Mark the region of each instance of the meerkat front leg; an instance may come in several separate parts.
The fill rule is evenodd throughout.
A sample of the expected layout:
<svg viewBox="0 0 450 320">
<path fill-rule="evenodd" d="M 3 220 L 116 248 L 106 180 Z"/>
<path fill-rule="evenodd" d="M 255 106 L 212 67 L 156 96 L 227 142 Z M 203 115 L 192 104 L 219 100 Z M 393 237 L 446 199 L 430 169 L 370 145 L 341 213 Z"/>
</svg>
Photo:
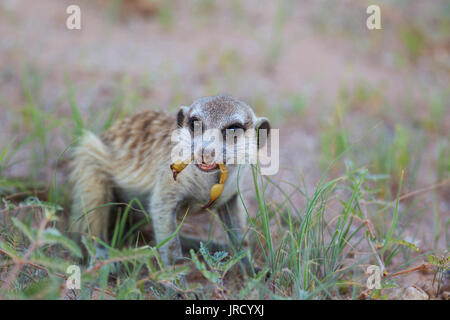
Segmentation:
<svg viewBox="0 0 450 320">
<path fill-rule="evenodd" d="M 175 194 L 164 191 L 159 188 L 151 195 L 149 211 L 152 221 L 156 242 L 159 244 L 171 236 L 177 230 L 177 212 L 180 206 L 180 200 Z M 159 251 L 161 258 L 165 266 L 170 266 L 175 264 L 177 258 L 182 257 L 182 251 L 179 236 L 177 234 L 159 249 Z"/>
<path fill-rule="evenodd" d="M 149 207 L 149 211 L 153 226 L 155 239 L 158 244 L 162 243 L 172 235 L 177 229 L 177 212 L 180 208 L 181 200 L 175 192 L 169 192 L 160 184 L 151 196 Z M 165 267 L 169 267 L 175 265 L 178 259 L 182 257 L 182 249 L 179 235 L 177 234 L 158 249 L 161 259 Z M 181 299 L 182 295 L 169 286 L 167 289 L 169 294 Z M 176 282 L 182 287 L 186 287 L 186 282 L 184 276 L 180 276 Z"/>
<path fill-rule="evenodd" d="M 244 234 L 247 227 L 245 211 L 241 202 L 237 195 L 235 195 L 226 203 L 218 209 L 218 213 L 219 217 L 226 227 L 227 234 L 232 246 L 235 251 L 240 251 L 242 247 L 246 247 L 248 243 L 244 238 Z M 241 261 L 241 265 L 247 273 L 252 273 L 253 269 L 246 255 Z"/>
</svg>

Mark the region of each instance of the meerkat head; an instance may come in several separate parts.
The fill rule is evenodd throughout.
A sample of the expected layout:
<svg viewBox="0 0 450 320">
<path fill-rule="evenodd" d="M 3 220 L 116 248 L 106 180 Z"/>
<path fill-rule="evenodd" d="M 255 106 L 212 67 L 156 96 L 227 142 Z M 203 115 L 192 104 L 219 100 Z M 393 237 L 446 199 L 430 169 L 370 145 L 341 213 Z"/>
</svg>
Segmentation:
<svg viewBox="0 0 450 320">
<path fill-rule="evenodd" d="M 233 164 L 243 163 L 235 157 L 244 156 L 251 151 L 253 143 L 255 151 L 265 145 L 270 131 L 270 125 L 268 120 L 262 117 L 258 118 L 252 109 L 249 105 L 229 95 L 217 95 L 219 96 L 205 97 L 195 100 L 191 106 L 182 106 L 177 115 L 177 122 L 178 128 L 182 129 L 190 134 L 191 138 L 192 155 L 197 166 L 200 170 L 209 172 L 218 169 L 218 163 Z"/>
</svg>

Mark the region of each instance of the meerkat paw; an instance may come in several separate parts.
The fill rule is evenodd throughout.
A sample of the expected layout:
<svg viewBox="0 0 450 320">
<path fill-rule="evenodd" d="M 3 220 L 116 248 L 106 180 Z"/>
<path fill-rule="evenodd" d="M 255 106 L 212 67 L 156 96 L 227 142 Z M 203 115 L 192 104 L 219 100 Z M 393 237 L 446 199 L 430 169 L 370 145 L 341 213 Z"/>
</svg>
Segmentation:
<svg viewBox="0 0 450 320">
<path fill-rule="evenodd" d="M 95 251 L 95 255 L 90 257 L 90 261 L 89 264 L 88 269 L 96 268 L 102 261 L 106 261 L 110 259 L 110 254 L 109 249 L 104 246 L 100 244 L 98 244 L 94 246 Z M 118 262 L 111 262 L 113 263 L 108 263 L 109 268 L 109 272 L 112 274 L 117 274 L 120 269 L 120 263 Z"/>
</svg>

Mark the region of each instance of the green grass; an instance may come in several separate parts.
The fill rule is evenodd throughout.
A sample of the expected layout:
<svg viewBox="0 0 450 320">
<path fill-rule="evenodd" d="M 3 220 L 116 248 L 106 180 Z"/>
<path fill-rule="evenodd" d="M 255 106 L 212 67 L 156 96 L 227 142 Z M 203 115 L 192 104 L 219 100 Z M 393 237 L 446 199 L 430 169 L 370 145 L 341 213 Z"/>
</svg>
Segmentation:
<svg viewBox="0 0 450 320">
<path fill-rule="evenodd" d="M 67 104 L 69 112 L 64 117 L 54 113 L 58 105 L 44 105 L 39 86 L 46 78 L 31 68 L 24 71 L 22 93 L 25 101 L 18 111 L 6 110 L 19 125 L 21 134 L 8 141 L 2 140 L 0 151 L 0 279 L 0 298 L 43 299 L 58 299 L 67 294 L 63 286 L 68 265 L 80 265 L 82 269 L 82 289 L 70 291 L 70 298 L 91 300 L 93 294 L 99 299 L 160 299 L 173 298 L 176 291 L 188 298 L 195 296 L 205 299 L 216 297 L 235 299 L 357 299 L 365 290 L 367 265 L 376 265 L 390 274 L 418 264 L 428 254 L 438 257 L 441 239 L 448 243 L 448 223 L 439 210 L 440 189 L 433 189 L 433 252 L 424 251 L 410 240 L 410 234 L 419 231 L 421 218 L 428 212 L 422 203 L 422 198 L 401 198 L 415 190 L 415 175 L 421 167 L 420 155 L 426 140 L 420 137 L 440 134 L 442 126 L 424 126 L 423 131 L 412 130 L 410 118 L 393 125 L 373 123 L 369 126 L 362 124 L 361 105 L 377 105 L 384 100 L 378 90 L 363 84 L 353 91 L 342 92 L 329 119 L 323 118 L 317 137 L 320 142 L 321 179 L 311 187 L 294 168 L 289 169 L 299 180 L 295 183 L 260 175 L 258 167 L 252 167 L 253 189 L 244 195 L 239 185 L 237 190 L 246 209 L 249 225 L 246 236 L 250 243 L 249 249 L 242 252 L 210 252 L 203 246 L 199 253 L 191 251 L 182 265 L 172 269 L 163 265 L 157 251 L 164 242 L 157 245 L 146 240 L 140 229 L 151 221 L 133 222 L 128 229 L 133 203 L 145 211 L 136 198 L 117 215 L 111 244 L 87 236 L 78 244 L 62 228 L 65 217 L 70 210 L 70 185 L 63 179 L 57 179 L 61 163 L 66 161 L 73 145 L 84 127 L 99 133 L 109 128 L 114 121 L 131 114 L 144 99 L 141 92 L 152 84 L 137 86 L 127 76 L 119 80 L 99 116 L 91 107 L 81 111 L 78 93 L 80 89 L 69 78 L 65 79 L 66 90 L 59 101 Z M 445 183 L 450 171 L 448 145 L 444 136 L 438 136 L 439 146 L 434 156 L 436 164 L 430 180 Z M 30 150 L 30 174 L 23 177 L 8 177 L 8 170 L 18 164 L 17 155 L 25 150 Z M 85 251 L 93 257 L 97 241 L 110 248 L 111 256 L 103 261 L 94 261 L 92 269 L 81 262 L 81 252 Z M 243 277 L 235 266 L 245 254 L 259 267 L 254 275 Z M 398 278 L 387 276 L 382 279 L 382 289 L 370 291 L 367 298 L 380 298 L 398 284 Z M 300 93 L 289 93 L 292 109 L 301 117 L 308 103 Z M 435 281 L 440 282 L 445 269 L 444 258 L 429 259 L 434 263 Z M 203 275 L 202 280 L 195 280 L 184 287 L 180 281 L 181 276 L 194 273 Z M 269 109 L 262 97 L 253 97 L 255 107 L 260 111 Z M 64 148 L 51 149 L 54 135 L 61 136 L 65 144 Z M 427 120 L 435 123 L 442 113 L 441 105 L 436 101 L 436 115 Z M 376 116 L 390 116 L 387 107 L 374 110 Z M 48 168 L 50 163 L 52 171 L 47 180 L 41 177 L 42 168 Z M 274 189 L 282 195 L 277 201 L 271 196 Z M 355 137 L 356 126 L 364 126 L 363 132 Z M 13 196 L 22 191 L 26 195 L 17 199 Z M 211 225 L 209 239 L 216 237 Z M 254 200 L 257 208 L 252 207 L 247 197 Z M 112 268 L 119 271 L 113 276 L 108 275 Z M 235 56 L 225 57 L 233 65 Z M 44 189 L 44 193 L 36 195 L 36 189 Z M 182 222 L 176 232 L 184 230 Z M 181 100 L 180 96 L 174 95 L 173 100 Z"/>
<path fill-rule="evenodd" d="M 88 299 L 94 290 L 105 298 L 132 299 L 152 299 L 173 297 L 163 289 L 169 285 L 174 290 L 188 294 L 194 292 L 205 299 L 212 293 L 204 290 L 204 283 L 194 283 L 185 288 L 178 282 L 179 276 L 197 269 L 214 285 L 215 293 L 224 298 L 242 298 L 255 297 L 269 299 L 281 298 L 304 299 L 334 299 L 346 296 L 356 297 L 360 294 L 362 285 L 354 285 L 362 275 L 356 270 L 372 261 L 378 261 L 383 264 L 383 269 L 389 269 L 392 258 L 401 251 L 413 248 L 406 240 L 398 240 L 400 236 L 397 226 L 399 214 L 399 196 L 394 203 L 381 204 L 392 212 L 392 221 L 387 234 L 370 234 L 365 223 L 372 218 L 362 211 L 363 204 L 373 199 L 368 187 L 371 178 L 366 168 L 352 169 L 343 176 L 328 181 L 325 175 L 312 194 L 299 188 L 293 191 L 305 196 L 306 203 L 303 208 L 294 207 L 290 199 L 292 194 L 285 194 L 285 202 L 268 204 L 265 192 L 267 185 L 276 183 L 258 174 L 258 167 L 253 167 L 253 174 L 255 191 L 259 209 L 253 218 L 249 212 L 250 229 L 261 231 L 249 234 L 254 259 L 265 268 L 254 277 L 247 277 L 243 285 L 231 284 L 233 290 L 225 290 L 227 285 L 226 274 L 247 252 L 235 253 L 209 253 L 203 246 L 200 252 L 206 264 L 198 259 L 194 250 L 184 266 L 174 269 L 169 269 L 161 263 L 157 251 L 158 246 L 139 245 L 129 242 L 131 233 L 127 233 L 125 227 L 131 204 L 118 216 L 111 246 L 98 239 L 84 238 L 83 243 L 88 252 L 94 251 L 93 242 L 98 241 L 111 249 L 111 256 L 105 261 L 97 261 L 92 268 L 82 273 L 83 290 L 76 292 L 76 297 Z M 61 289 L 67 267 L 71 264 L 79 264 L 81 249 L 78 245 L 55 229 L 61 207 L 54 203 L 46 203 L 34 198 L 29 198 L 18 206 L 9 202 L 2 209 L 4 220 L 2 226 L 8 227 L 0 233 L 0 249 L 4 258 L 0 269 L 8 275 L 0 290 L 1 297 L 60 299 L 64 293 Z M 362 257 L 348 262 L 351 253 L 366 242 L 374 249 Z M 108 279 L 109 269 L 118 264 L 123 266 L 115 280 Z M 41 270 L 38 277 L 31 275 L 34 269 Z M 27 213 L 20 219 L 18 213 L 26 209 Z M 334 208 L 334 213 L 330 213 L 330 207 Z"/>
</svg>

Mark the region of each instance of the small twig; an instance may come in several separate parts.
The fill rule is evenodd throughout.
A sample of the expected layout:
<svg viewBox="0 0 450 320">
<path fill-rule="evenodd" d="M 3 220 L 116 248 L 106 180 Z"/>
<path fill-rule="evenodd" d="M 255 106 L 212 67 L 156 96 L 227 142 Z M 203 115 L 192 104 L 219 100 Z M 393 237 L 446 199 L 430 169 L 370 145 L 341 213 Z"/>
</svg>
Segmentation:
<svg viewBox="0 0 450 320">
<path fill-rule="evenodd" d="M 402 275 L 416 271 L 420 271 L 427 270 L 431 269 L 431 264 L 429 263 L 422 263 L 421 265 L 408 269 L 407 269 L 390 274 L 388 273 L 385 274 L 384 277 L 393 277 L 397 276 Z"/>
<path fill-rule="evenodd" d="M 407 198 L 415 195 L 420 193 L 430 191 L 441 187 L 450 184 L 450 179 L 447 179 L 437 184 L 432 185 L 427 187 L 410 192 L 403 195 L 399 197 L 400 202 L 401 201 Z"/>
<path fill-rule="evenodd" d="M 380 270 L 383 275 L 386 274 L 385 267 L 385 266 L 382 260 L 382 256 L 381 258 L 378 254 L 378 252 L 374 246 L 370 238 L 368 237 L 365 238 L 367 239 L 370 249 L 371 247 L 372 252 L 374 255 L 379 265 L 380 269 Z"/>
<path fill-rule="evenodd" d="M 439 183 L 425 187 L 424 188 L 409 192 L 400 196 L 398 201 L 402 201 L 408 198 L 416 195 L 419 194 L 438 189 L 439 188 L 446 186 L 450 184 L 450 179 L 445 179 L 447 180 L 444 180 Z M 377 201 L 369 201 L 361 200 L 361 203 L 366 204 L 377 204 L 377 203 L 381 204 L 385 204 L 392 205 L 393 202 L 390 203 Z"/>
<path fill-rule="evenodd" d="M 0 214 L 6 214 L 7 212 L 11 212 L 18 211 L 23 209 L 32 208 L 40 208 L 44 207 L 40 204 L 29 204 L 25 205 L 21 205 L 15 206 L 15 208 L 11 210 L 10 208 L 7 208 L 0 210 Z"/>
</svg>

